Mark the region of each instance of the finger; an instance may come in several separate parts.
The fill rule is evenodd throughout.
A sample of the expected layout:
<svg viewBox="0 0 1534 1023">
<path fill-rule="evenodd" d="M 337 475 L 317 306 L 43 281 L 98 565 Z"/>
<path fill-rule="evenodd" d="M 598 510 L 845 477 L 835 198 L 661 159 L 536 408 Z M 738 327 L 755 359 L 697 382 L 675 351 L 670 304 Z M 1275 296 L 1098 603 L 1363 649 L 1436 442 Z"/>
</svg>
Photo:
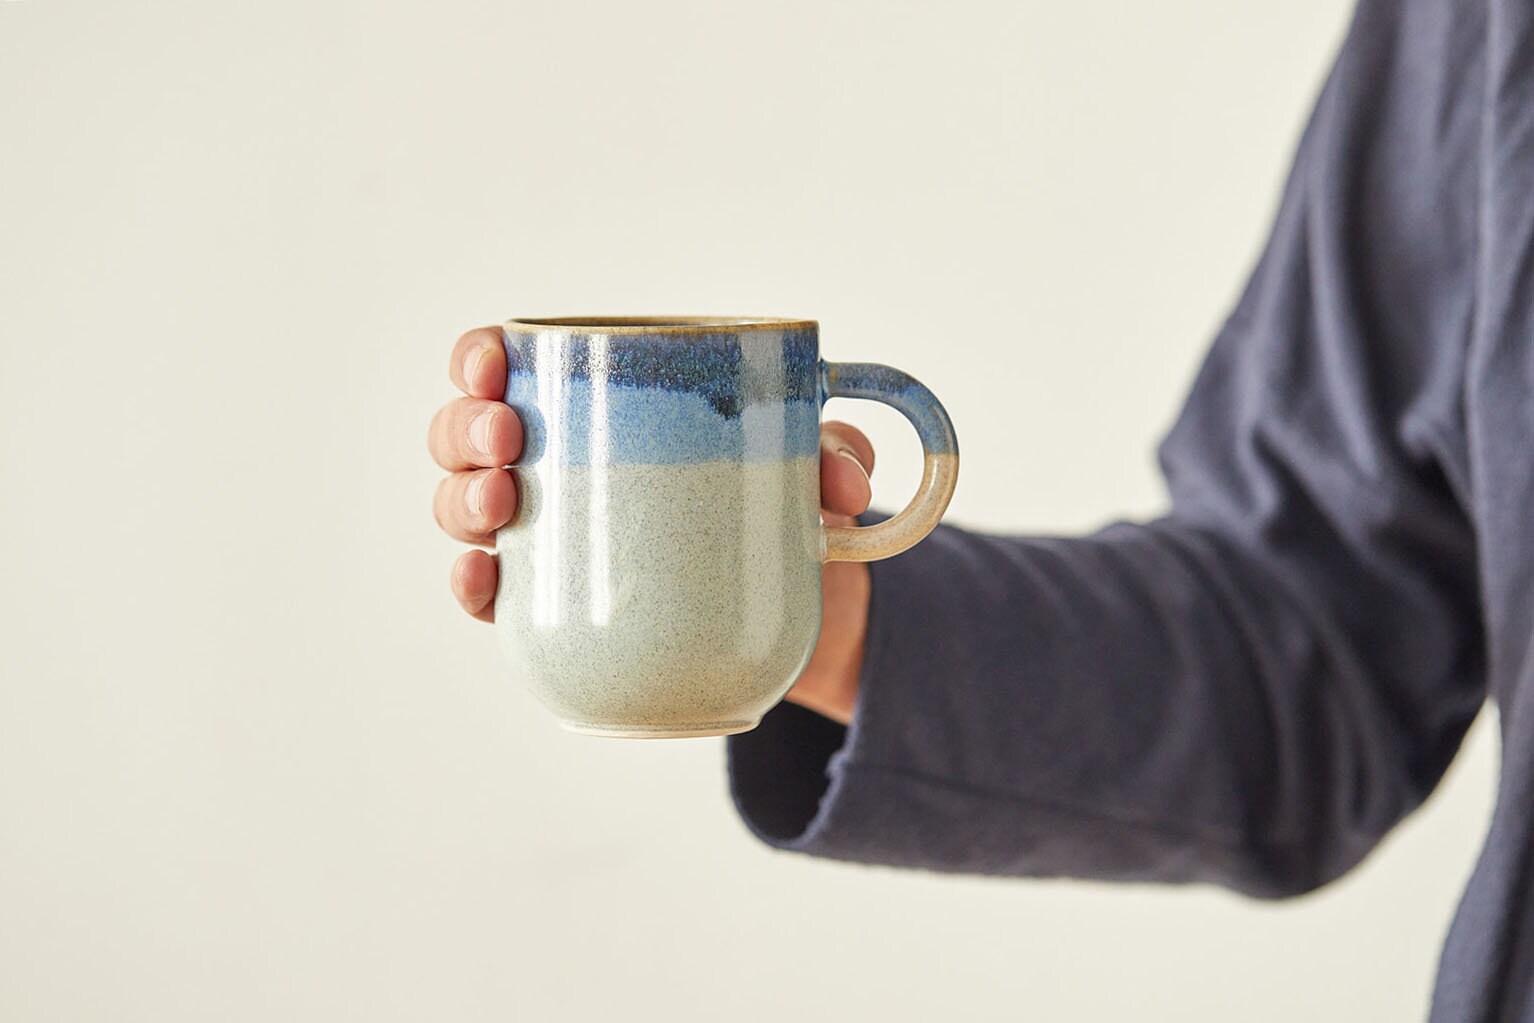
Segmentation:
<svg viewBox="0 0 1534 1023">
<path fill-rule="evenodd" d="M 829 512 L 844 515 L 857 515 L 868 509 L 872 495 L 870 481 L 864 465 L 850 445 L 840 441 L 834 433 L 822 433 L 820 470 L 821 506 Z"/>
<path fill-rule="evenodd" d="M 837 421 L 828 421 L 822 425 L 822 442 L 829 435 L 838 446 L 849 448 L 862 465 L 866 475 L 871 476 L 875 465 L 875 452 L 872 444 L 863 432 L 848 423 Z"/>
<path fill-rule="evenodd" d="M 466 552 L 455 561 L 451 574 L 451 589 L 460 606 L 475 619 L 486 622 L 494 621 L 494 599 L 498 582 L 498 565 L 494 556 L 484 550 L 471 550 Z"/>
<path fill-rule="evenodd" d="M 523 442 L 522 424 L 515 411 L 497 401 L 466 397 L 454 400 L 443 406 L 433 418 L 429 431 L 429 450 L 439 465 L 451 473 L 476 468 L 498 467 L 510 464 L 520 455 Z"/>
<path fill-rule="evenodd" d="M 482 327 L 465 333 L 454 346 L 450 359 L 449 371 L 453 384 L 470 397 L 498 400 L 503 396 L 506 382 L 506 358 L 501 329 L 495 327 Z"/>
<path fill-rule="evenodd" d="M 859 525 L 856 516 L 832 511 L 822 508 L 821 515 L 821 520 L 824 525 L 831 526 L 853 527 Z"/>
<path fill-rule="evenodd" d="M 455 473 L 444 478 L 438 486 L 433 505 L 436 522 L 450 536 L 460 541 L 492 547 L 496 529 L 510 521 L 517 508 L 517 495 L 514 482 L 509 472 L 501 469 L 483 469 L 478 471 Z"/>
</svg>

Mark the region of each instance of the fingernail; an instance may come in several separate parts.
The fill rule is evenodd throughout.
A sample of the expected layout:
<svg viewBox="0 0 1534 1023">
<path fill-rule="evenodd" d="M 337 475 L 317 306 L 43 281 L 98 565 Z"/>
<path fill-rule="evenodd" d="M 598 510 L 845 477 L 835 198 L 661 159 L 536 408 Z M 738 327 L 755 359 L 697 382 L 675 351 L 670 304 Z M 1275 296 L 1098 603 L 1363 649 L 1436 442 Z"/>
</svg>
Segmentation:
<svg viewBox="0 0 1534 1023">
<path fill-rule="evenodd" d="M 849 447 L 837 449 L 837 454 L 844 458 L 856 466 L 860 473 L 866 477 L 868 474 L 862 463 L 853 450 Z"/>
<path fill-rule="evenodd" d="M 477 368 L 487 353 L 485 348 L 481 346 L 473 349 L 466 354 L 464 364 L 464 379 L 466 388 L 472 391 L 474 384 Z"/>
<path fill-rule="evenodd" d="M 469 439 L 471 447 L 479 454 L 487 457 L 491 456 L 491 449 L 493 430 L 498 412 L 492 410 L 480 414 L 471 421 L 469 432 Z"/>
<path fill-rule="evenodd" d="M 465 496 L 466 504 L 471 515 L 477 518 L 481 518 L 483 514 L 483 506 L 485 490 L 490 473 L 481 473 L 471 480 L 467 488 Z"/>
</svg>

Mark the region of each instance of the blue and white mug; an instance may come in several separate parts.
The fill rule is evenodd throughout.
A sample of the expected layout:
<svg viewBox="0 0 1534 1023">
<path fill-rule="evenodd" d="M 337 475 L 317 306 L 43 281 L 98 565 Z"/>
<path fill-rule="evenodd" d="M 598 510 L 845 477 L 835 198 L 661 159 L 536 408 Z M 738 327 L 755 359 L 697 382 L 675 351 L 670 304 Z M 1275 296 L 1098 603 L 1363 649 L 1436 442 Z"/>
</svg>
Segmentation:
<svg viewBox="0 0 1534 1023">
<path fill-rule="evenodd" d="M 503 329 L 509 369 L 506 399 L 524 421 L 525 448 L 513 470 L 521 493 L 517 516 L 496 536 L 501 578 L 496 598 L 496 629 L 513 668 L 570 730 L 606 736 L 662 738 L 728 734 L 749 730 L 791 688 L 815 647 L 821 623 L 821 562 L 870 561 L 895 555 L 921 540 L 938 523 L 954 491 L 958 468 L 957 443 L 948 415 L 928 389 L 899 370 L 876 364 L 822 362 L 816 321 L 765 318 L 587 317 L 510 320 Z M 818 440 L 822 405 L 831 396 L 881 400 L 903 413 L 916 428 L 925 452 L 925 472 L 915 499 L 892 519 L 867 527 L 823 527 L 819 513 Z"/>
</svg>

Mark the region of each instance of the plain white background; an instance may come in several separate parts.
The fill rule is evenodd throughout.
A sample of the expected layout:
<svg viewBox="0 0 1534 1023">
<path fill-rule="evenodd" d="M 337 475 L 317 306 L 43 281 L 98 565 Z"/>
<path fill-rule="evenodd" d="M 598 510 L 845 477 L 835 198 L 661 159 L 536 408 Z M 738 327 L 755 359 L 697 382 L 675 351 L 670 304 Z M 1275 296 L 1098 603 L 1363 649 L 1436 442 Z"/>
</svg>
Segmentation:
<svg viewBox="0 0 1534 1023">
<path fill-rule="evenodd" d="M 1217 891 L 953 878 L 822 863 L 768 852 L 750 840 L 726 801 L 720 741 L 630 744 L 565 735 L 504 670 L 491 632 L 457 612 L 445 584 L 454 546 L 434 530 L 425 432 L 457 333 L 508 316 L 609 312 L 766 313 L 820 318 L 828 357 L 889 361 L 925 379 L 949 404 L 965 455 L 952 521 L 1003 531 L 1076 531 L 1162 507 L 1152 451 L 1262 241 L 1293 142 L 1349 14 L 1342 3 L 785 2 L 103 3 L 23 0 L 0 5 L 0 1018 L 10 1021 L 673 1019 L 1403 1020 L 1423 1015 L 1438 946 L 1484 827 L 1496 750 L 1486 719 L 1435 799 L 1344 882 L 1291 904 L 1259 904 Z M 900 504 L 917 480 L 917 447 L 892 412 L 847 403 L 879 443 L 878 503 Z"/>
</svg>

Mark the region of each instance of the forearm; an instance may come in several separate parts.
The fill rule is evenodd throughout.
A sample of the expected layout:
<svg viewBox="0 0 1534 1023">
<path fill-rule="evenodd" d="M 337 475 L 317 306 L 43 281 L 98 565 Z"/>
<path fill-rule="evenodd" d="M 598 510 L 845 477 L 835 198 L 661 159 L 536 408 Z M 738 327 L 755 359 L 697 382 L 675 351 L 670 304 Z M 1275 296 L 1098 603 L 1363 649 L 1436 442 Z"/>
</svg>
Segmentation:
<svg viewBox="0 0 1534 1023">
<path fill-rule="evenodd" d="M 735 794 L 748 821 L 775 844 L 821 855 L 934 869 L 1022 875 L 1217 882 L 1259 895 L 1281 895 L 1315 887 L 1351 866 L 1432 787 L 1478 699 L 1472 680 L 1462 705 L 1445 704 L 1426 721 L 1399 711 L 1418 683 L 1459 670 L 1460 640 L 1418 636 L 1414 677 L 1381 681 L 1376 660 L 1321 622 L 1338 593 L 1296 593 L 1302 577 L 1276 575 L 1229 539 L 1173 519 L 1071 539 L 992 538 L 946 527 L 905 556 L 874 566 L 871 627 L 855 718 L 846 734 L 791 709 L 777 711 L 761 732 L 731 740 Z"/>
</svg>

